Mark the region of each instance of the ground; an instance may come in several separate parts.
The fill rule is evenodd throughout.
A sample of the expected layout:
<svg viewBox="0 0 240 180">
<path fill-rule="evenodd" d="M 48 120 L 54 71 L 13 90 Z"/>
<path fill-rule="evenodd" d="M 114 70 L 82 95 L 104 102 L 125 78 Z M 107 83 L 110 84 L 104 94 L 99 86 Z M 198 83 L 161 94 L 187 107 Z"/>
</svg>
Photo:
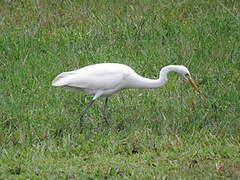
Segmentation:
<svg viewBox="0 0 240 180">
<path fill-rule="evenodd" d="M 151 0 L 133 1 L 93 1 L 62 0 L 44 1 L 0 1 L 0 130 L 0 179 L 7 179 L 240 179 L 240 151 L 239 147 L 240 93 L 240 61 L 240 1 L 234 0 L 170 0 L 155 1 Z M 111 97 L 109 103 L 110 127 L 105 124 L 102 115 L 104 99 L 98 99 L 85 117 L 82 132 L 79 122 L 79 113 L 92 97 L 82 92 L 73 92 L 51 86 L 51 82 L 59 73 L 76 69 L 88 65 L 103 62 L 113 62 L 127 64 L 142 76 L 157 79 L 161 68 L 170 64 L 181 64 L 187 66 L 202 92 L 195 91 L 185 80 L 174 73 L 169 74 L 169 82 L 159 89 L 125 90 Z"/>
</svg>

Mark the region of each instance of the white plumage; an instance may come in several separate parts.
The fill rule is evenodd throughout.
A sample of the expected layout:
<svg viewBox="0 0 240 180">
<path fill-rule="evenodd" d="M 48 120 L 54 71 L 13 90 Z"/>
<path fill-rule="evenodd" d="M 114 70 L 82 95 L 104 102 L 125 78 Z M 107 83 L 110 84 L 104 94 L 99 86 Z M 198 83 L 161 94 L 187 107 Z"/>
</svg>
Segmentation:
<svg viewBox="0 0 240 180">
<path fill-rule="evenodd" d="M 129 67 L 125 65 L 120 64 L 106 63 L 101 63 L 103 64 L 98 64 L 87 66 L 77 70 L 69 72 L 64 72 L 59 75 L 53 80 L 52 85 L 55 86 L 63 86 L 73 88 L 78 88 L 95 95 L 94 98 L 95 99 L 101 96 L 108 96 L 120 90 L 124 87 L 125 87 L 127 82 L 131 79 L 126 80 L 129 76 L 129 75 L 134 73 L 134 71 Z"/>
<path fill-rule="evenodd" d="M 185 66 L 179 65 L 169 65 L 162 68 L 160 72 L 159 79 L 154 80 L 152 79 L 145 78 L 137 74 L 133 69 L 128 66 L 123 64 L 111 63 L 102 63 L 100 64 L 90 65 L 77 70 L 72 71 L 68 72 L 64 72 L 58 75 L 52 82 L 52 86 L 61 86 L 76 89 L 83 90 L 89 93 L 94 95 L 92 100 L 85 109 L 81 113 L 81 117 L 80 115 L 81 123 L 84 114 L 97 98 L 102 96 L 106 97 L 104 114 L 104 118 L 108 124 L 107 117 L 107 106 L 108 96 L 109 96 L 123 89 L 132 88 L 157 88 L 163 86 L 167 81 L 167 74 L 173 71 L 178 73 L 187 79 L 188 79 L 192 86 L 197 89 L 196 85 L 192 79 L 188 70 Z"/>
</svg>

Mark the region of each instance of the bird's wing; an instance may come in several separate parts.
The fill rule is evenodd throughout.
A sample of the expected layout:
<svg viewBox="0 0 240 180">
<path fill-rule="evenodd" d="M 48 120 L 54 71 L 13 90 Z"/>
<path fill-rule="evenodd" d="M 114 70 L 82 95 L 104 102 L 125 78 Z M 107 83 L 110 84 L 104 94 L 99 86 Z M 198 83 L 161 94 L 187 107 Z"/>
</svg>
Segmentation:
<svg viewBox="0 0 240 180">
<path fill-rule="evenodd" d="M 109 68 L 98 66 L 94 66 L 96 67 L 84 68 L 69 72 L 64 72 L 59 75 L 53 80 L 52 84 L 55 86 L 66 86 L 79 88 L 83 88 L 95 90 L 105 90 L 118 88 L 121 89 L 124 85 L 124 78 L 126 75 L 126 70 L 122 67 L 113 67 Z"/>
<path fill-rule="evenodd" d="M 70 80 L 68 84 L 66 85 L 73 87 L 84 88 L 96 90 L 98 89 L 105 90 L 109 89 L 113 89 L 119 86 L 120 86 L 122 78 L 122 74 L 113 72 L 103 72 L 105 73 L 100 73 L 92 74 L 94 73 L 85 74 L 79 73 L 71 76 L 69 79 Z"/>
</svg>

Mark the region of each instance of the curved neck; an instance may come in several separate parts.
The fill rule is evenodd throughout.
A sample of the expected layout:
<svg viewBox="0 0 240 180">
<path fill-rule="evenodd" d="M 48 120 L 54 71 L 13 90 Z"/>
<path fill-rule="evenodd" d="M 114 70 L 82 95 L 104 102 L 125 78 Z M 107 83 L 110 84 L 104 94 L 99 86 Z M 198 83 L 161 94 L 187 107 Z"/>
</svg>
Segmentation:
<svg viewBox="0 0 240 180">
<path fill-rule="evenodd" d="M 130 86 L 129 84 L 129 88 L 157 88 L 162 86 L 168 81 L 167 74 L 172 71 L 175 71 L 175 66 L 173 65 L 168 65 L 170 66 L 166 66 L 161 69 L 159 79 L 153 80 L 155 79 L 151 79 L 145 78 L 137 74 L 136 75 L 134 79 L 132 81 Z"/>
</svg>

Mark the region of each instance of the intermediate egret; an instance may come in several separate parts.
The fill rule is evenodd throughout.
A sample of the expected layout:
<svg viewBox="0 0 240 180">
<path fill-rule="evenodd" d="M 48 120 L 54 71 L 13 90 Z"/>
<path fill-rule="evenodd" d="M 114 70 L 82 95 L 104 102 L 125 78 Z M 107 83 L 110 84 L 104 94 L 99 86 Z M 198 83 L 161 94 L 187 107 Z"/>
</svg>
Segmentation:
<svg viewBox="0 0 240 180">
<path fill-rule="evenodd" d="M 154 80 L 152 79 L 145 78 L 137 74 L 133 69 L 128 66 L 123 64 L 113 63 L 102 63 L 100 64 L 90 65 L 73 71 L 67 72 L 63 72 L 56 77 L 52 82 L 52 86 L 61 86 L 73 89 L 77 89 L 86 91 L 86 92 L 94 95 L 93 99 L 87 104 L 86 108 L 81 111 L 80 116 L 80 124 L 82 124 L 84 115 L 98 97 L 105 97 L 105 101 L 103 115 L 105 121 L 108 125 L 108 115 L 107 111 L 108 97 L 117 92 L 124 89 L 131 88 L 157 88 L 162 86 L 168 81 L 167 74 L 170 72 L 176 72 L 182 76 L 189 81 L 193 88 L 198 89 L 196 83 L 192 79 L 189 70 L 185 66 L 179 65 L 170 65 L 166 66 L 161 69 L 159 79 Z"/>
</svg>

